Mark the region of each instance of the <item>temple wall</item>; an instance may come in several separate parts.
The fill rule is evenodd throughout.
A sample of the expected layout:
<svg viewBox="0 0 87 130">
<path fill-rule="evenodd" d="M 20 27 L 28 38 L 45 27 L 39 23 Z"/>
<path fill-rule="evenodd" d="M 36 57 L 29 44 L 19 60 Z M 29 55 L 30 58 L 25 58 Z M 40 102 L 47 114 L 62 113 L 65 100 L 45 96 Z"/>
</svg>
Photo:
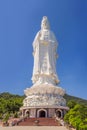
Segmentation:
<svg viewBox="0 0 87 130">
<path fill-rule="evenodd" d="M 30 118 L 35 118 L 36 116 L 36 109 L 34 108 L 32 109 L 30 109 Z"/>
<path fill-rule="evenodd" d="M 53 109 L 49 108 L 48 113 L 48 117 L 54 117 L 55 113 L 55 109 Z"/>
</svg>

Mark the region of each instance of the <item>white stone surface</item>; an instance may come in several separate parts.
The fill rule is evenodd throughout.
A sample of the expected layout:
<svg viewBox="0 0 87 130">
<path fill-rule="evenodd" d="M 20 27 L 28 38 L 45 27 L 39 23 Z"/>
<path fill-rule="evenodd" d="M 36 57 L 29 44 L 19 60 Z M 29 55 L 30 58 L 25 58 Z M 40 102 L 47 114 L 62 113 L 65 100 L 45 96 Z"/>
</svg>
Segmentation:
<svg viewBox="0 0 87 130">
<path fill-rule="evenodd" d="M 26 90 L 24 90 L 24 92 L 27 97 L 24 99 L 23 104 L 24 107 L 35 107 L 42 106 L 40 107 L 51 106 L 66 106 L 66 102 L 64 98 L 63 97 L 65 93 L 65 90 L 58 86 L 59 80 L 56 71 L 56 65 L 57 53 L 57 49 L 58 43 L 54 34 L 50 29 L 49 21 L 48 20 L 46 16 L 44 16 L 41 23 L 41 29 L 37 34 L 34 40 L 33 44 L 33 48 L 34 52 L 33 51 L 34 59 L 34 63 L 32 79 L 33 84 L 30 88 L 26 88 Z"/>
<path fill-rule="evenodd" d="M 26 107 L 31 106 L 31 107 L 34 106 L 44 106 L 42 107 L 47 106 L 66 106 L 66 102 L 64 98 L 62 96 L 50 94 L 42 94 L 34 95 L 33 93 L 33 96 L 28 96 L 28 97 L 24 99 L 24 106 L 28 106 Z"/>
<path fill-rule="evenodd" d="M 59 95 L 64 96 L 65 92 L 65 90 L 60 87 L 52 85 L 53 84 L 37 84 L 39 85 L 35 85 L 31 87 L 26 89 L 27 90 L 24 90 L 25 95 L 28 96 L 34 94 L 55 94 Z"/>
<path fill-rule="evenodd" d="M 50 29 L 49 21 L 48 20 L 46 16 L 44 16 L 41 23 L 41 30 L 36 34 L 33 44 L 33 48 L 34 52 L 33 53 L 34 57 L 34 61 L 33 74 L 32 79 L 33 83 L 37 85 L 38 84 L 47 83 L 58 84 L 59 82 L 58 77 L 56 72 L 56 68 L 55 66 L 56 64 L 57 52 L 56 52 L 58 44 L 56 38 L 54 34 Z"/>
</svg>

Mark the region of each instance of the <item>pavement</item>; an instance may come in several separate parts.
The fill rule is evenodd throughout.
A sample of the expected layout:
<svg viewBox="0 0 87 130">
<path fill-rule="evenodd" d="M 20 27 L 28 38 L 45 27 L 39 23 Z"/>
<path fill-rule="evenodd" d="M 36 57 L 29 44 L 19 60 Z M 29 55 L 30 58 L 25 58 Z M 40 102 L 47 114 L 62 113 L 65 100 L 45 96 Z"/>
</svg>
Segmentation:
<svg viewBox="0 0 87 130">
<path fill-rule="evenodd" d="M 62 126 L 15 126 L 11 127 L 7 126 L 9 127 L 4 127 L 0 126 L 0 130 L 68 130 L 66 127 Z"/>
</svg>

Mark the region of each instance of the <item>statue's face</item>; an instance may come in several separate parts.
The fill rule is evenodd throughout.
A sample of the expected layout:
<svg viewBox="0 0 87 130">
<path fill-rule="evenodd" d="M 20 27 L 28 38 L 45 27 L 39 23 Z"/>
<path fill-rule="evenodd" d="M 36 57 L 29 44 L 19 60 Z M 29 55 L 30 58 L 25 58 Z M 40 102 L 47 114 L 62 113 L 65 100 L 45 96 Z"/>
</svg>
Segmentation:
<svg viewBox="0 0 87 130">
<path fill-rule="evenodd" d="M 42 27 L 43 29 L 47 29 L 48 28 L 46 19 L 45 21 L 42 21 Z"/>
<path fill-rule="evenodd" d="M 41 24 L 41 28 L 44 29 L 49 29 L 49 23 L 47 17 L 45 17 L 47 16 L 43 17 Z"/>
</svg>

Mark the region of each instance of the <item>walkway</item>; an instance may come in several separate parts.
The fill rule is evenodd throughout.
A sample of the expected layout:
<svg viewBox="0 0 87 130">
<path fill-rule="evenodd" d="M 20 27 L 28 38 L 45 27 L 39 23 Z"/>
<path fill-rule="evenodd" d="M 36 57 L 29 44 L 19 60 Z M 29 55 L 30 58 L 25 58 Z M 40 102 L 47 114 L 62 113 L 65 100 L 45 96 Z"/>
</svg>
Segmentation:
<svg viewBox="0 0 87 130">
<path fill-rule="evenodd" d="M 6 127 L 1 127 L 0 125 L 0 130 L 67 130 L 66 127 L 60 126 L 20 126 Z"/>
</svg>

